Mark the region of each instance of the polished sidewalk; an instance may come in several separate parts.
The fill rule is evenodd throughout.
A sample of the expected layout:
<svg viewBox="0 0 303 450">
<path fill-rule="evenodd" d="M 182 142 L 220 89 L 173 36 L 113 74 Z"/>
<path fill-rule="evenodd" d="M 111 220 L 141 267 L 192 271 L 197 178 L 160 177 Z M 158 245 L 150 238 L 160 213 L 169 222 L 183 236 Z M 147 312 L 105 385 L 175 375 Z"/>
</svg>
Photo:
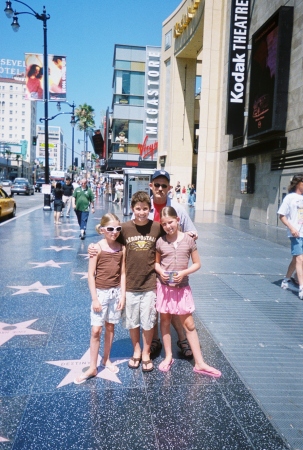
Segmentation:
<svg viewBox="0 0 303 450">
<path fill-rule="evenodd" d="M 156 368 L 163 357 L 163 351 L 154 361 L 155 371 L 143 374 L 141 370 L 130 370 L 126 364 L 133 351 L 128 334 L 119 324 L 117 328 L 111 355 L 119 368 L 119 374 L 113 375 L 101 367 L 97 377 L 81 385 L 74 385 L 73 380 L 89 362 L 90 322 L 89 318 L 90 298 L 87 282 L 87 245 L 99 239 L 94 228 L 103 213 L 112 210 L 123 219 L 120 206 L 102 202 L 102 198 L 96 201 L 96 215 L 90 214 L 86 241 L 81 241 L 75 216 L 64 220 L 62 225 L 54 226 L 52 212 L 45 212 L 40 208 L 22 217 L 0 224 L 1 273 L 0 286 L 0 449 L 28 450 L 63 449 L 87 450 L 108 449 L 253 450 L 303 449 L 303 301 L 299 300 L 295 290 L 283 291 L 279 286 L 291 257 L 285 230 L 266 226 L 218 214 L 190 211 L 199 232 L 198 246 L 202 261 L 202 269 L 190 277 L 196 305 L 195 317 L 205 360 L 222 371 L 221 379 L 212 379 L 192 373 L 192 362 L 183 359 L 176 345 L 173 350 L 175 361 L 170 372 L 162 373 Z"/>
</svg>

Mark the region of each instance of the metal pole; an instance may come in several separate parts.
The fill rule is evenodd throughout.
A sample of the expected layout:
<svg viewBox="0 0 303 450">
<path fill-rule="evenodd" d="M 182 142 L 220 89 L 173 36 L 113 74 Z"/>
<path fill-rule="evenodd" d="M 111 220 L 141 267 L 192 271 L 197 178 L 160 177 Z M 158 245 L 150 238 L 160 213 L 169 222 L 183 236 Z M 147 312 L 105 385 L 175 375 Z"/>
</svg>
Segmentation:
<svg viewBox="0 0 303 450">
<path fill-rule="evenodd" d="M 49 185 L 49 174 L 50 176 L 49 167 L 49 143 L 48 120 L 48 64 L 47 41 L 47 19 L 45 6 L 43 10 L 44 17 L 43 21 L 44 39 L 44 107 L 45 127 L 45 183 Z"/>
<path fill-rule="evenodd" d="M 72 183 L 74 180 L 74 126 L 72 129 Z"/>
</svg>

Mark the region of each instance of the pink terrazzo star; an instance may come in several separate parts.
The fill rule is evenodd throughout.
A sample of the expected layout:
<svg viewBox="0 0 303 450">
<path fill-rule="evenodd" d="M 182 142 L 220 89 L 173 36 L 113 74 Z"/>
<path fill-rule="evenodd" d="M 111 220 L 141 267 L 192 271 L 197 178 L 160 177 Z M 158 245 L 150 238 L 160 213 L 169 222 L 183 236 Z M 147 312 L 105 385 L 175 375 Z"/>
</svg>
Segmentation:
<svg viewBox="0 0 303 450">
<path fill-rule="evenodd" d="M 32 292 L 44 294 L 49 295 L 48 289 L 50 289 L 62 287 L 62 285 L 45 286 L 43 285 L 38 281 L 38 282 L 31 284 L 33 285 L 23 286 L 7 286 L 7 287 L 15 289 L 19 289 L 19 291 L 12 294 L 12 295 L 16 295 L 28 293 Z"/>
<path fill-rule="evenodd" d="M 9 340 L 16 336 L 27 335 L 47 334 L 44 332 L 39 331 L 32 329 L 27 328 L 39 319 L 34 319 L 27 321 L 13 324 L 9 324 L 4 322 L 0 322 L 0 346 L 7 342 Z"/>
<path fill-rule="evenodd" d="M 74 382 L 74 379 L 80 375 L 84 368 L 88 368 L 90 364 L 90 350 L 88 349 L 84 355 L 78 360 L 69 360 L 49 361 L 45 361 L 49 364 L 57 366 L 62 367 L 69 370 L 69 372 L 57 386 L 57 388 L 67 385 Z M 118 378 L 117 374 L 113 373 L 109 369 L 101 367 L 100 365 L 101 358 L 99 354 L 98 361 L 98 373 L 95 378 L 103 378 L 103 379 L 122 384 L 121 380 Z M 112 358 L 111 361 L 114 365 L 119 365 L 129 361 L 129 358 L 125 359 Z"/>
</svg>

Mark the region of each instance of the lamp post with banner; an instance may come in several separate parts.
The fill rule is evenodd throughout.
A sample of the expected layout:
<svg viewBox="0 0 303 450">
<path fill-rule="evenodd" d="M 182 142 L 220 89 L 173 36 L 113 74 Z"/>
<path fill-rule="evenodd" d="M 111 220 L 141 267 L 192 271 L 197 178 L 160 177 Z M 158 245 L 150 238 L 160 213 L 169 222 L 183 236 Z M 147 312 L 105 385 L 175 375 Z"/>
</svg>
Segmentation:
<svg viewBox="0 0 303 450">
<path fill-rule="evenodd" d="M 48 121 L 48 64 L 47 41 L 47 22 L 50 18 L 50 15 L 46 13 L 45 5 L 43 8 L 42 14 L 37 13 L 35 10 L 24 2 L 19 0 L 13 0 L 14 2 L 19 3 L 26 7 L 31 11 L 19 12 L 12 9 L 12 1 L 6 0 L 6 6 L 4 10 L 7 17 L 13 19 L 11 26 L 16 33 L 20 27 L 18 20 L 18 16 L 24 14 L 32 15 L 38 20 L 43 21 L 43 40 L 44 46 L 43 53 L 44 75 L 44 90 L 43 94 L 44 108 L 44 115 L 46 120 L 45 133 L 45 183 L 49 185 L 49 177 L 50 173 L 49 168 L 49 144 Z M 51 210 L 50 201 L 50 195 L 46 196 L 45 194 L 44 199 L 44 210 Z"/>
</svg>

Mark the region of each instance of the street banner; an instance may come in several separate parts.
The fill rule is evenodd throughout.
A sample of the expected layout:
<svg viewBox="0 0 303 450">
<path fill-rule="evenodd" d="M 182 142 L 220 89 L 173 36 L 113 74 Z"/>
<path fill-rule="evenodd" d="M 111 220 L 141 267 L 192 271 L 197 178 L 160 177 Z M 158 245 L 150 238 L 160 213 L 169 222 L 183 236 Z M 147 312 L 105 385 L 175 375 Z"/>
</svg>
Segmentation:
<svg viewBox="0 0 303 450">
<path fill-rule="evenodd" d="M 25 98 L 34 101 L 43 100 L 44 96 L 43 86 L 44 86 L 43 78 L 44 74 L 43 67 L 43 55 L 39 54 L 25 53 L 25 60 L 26 74 L 25 81 L 26 87 Z"/>
<path fill-rule="evenodd" d="M 38 54 L 26 53 L 25 56 L 26 78 L 25 77 L 26 89 L 25 98 L 34 101 L 43 101 L 44 97 L 44 80 L 45 72 L 43 64 L 43 54 Z M 48 81 L 48 95 L 50 101 L 67 101 L 66 86 L 66 56 L 48 54 L 48 72 L 49 76 Z"/>
<path fill-rule="evenodd" d="M 63 102 L 67 100 L 66 87 L 66 57 L 58 55 L 48 55 L 48 61 L 49 83 L 49 101 L 61 101 Z"/>
</svg>

